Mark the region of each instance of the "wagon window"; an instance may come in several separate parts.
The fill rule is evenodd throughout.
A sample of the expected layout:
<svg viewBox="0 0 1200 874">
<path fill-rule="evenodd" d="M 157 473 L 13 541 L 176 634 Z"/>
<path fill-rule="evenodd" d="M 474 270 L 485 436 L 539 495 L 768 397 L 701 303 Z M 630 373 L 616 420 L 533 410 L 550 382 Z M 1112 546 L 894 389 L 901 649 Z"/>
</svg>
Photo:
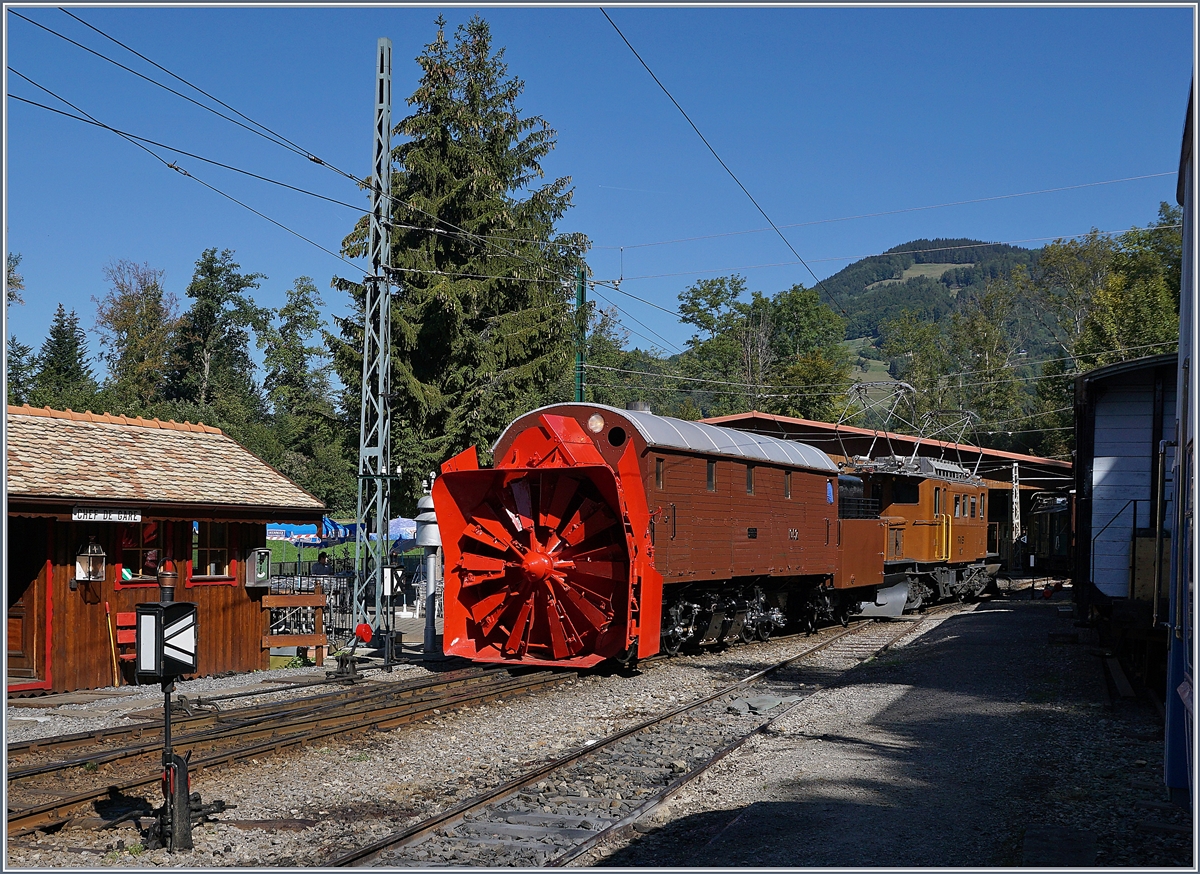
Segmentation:
<svg viewBox="0 0 1200 874">
<path fill-rule="evenodd" d="M 707 463 L 707 491 L 716 491 L 716 465 L 715 461 L 709 460 Z"/>
<path fill-rule="evenodd" d="M 664 460 L 661 458 L 656 458 L 655 463 L 655 479 L 656 487 L 660 489 L 663 488 L 663 482 Z"/>
<path fill-rule="evenodd" d="M 784 471 L 784 498 L 790 499 L 792 495 L 791 490 L 791 471 Z"/>
<path fill-rule="evenodd" d="M 747 494 L 754 495 L 754 466 L 750 465 L 747 465 L 746 470 L 746 490 Z"/>
</svg>

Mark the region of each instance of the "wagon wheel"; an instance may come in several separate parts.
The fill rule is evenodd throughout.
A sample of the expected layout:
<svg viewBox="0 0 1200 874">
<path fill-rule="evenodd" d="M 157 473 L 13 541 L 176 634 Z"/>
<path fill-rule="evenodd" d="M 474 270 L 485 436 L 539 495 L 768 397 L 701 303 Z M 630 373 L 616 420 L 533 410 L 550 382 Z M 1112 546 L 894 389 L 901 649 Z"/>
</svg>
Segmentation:
<svg viewBox="0 0 1200 874">
<path fill-rule="evenodd" d="M 757 628 L 757 636 L 759 640 L 765 642 L 770 639 L 773 629 L 773 624 L 770 619 L 766 619 L 758 623 Z"/>
<path fill-rule="evenodd" d="M 620 521 L 589 480 L 564 473 L 544 472 L 523 475 L 491 490 L 469 514 L 460 544 L 462 556 L 456 568 L 461 584 L 458 596 L 484 646 L 491 645 L 507 657 L 563 660 L 590 653 L 600 633 L 609 628 L 627 589 L 628 555 Z"/>
</svg>

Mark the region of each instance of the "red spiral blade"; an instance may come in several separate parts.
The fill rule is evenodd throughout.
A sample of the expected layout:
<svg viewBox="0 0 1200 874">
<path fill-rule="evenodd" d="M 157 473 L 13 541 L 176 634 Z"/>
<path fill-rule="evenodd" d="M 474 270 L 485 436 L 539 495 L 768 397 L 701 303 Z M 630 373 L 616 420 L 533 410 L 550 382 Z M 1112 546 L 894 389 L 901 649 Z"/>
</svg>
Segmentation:
<svg viewBox="0 0 1200 874">
<path fill-rule="evenodd" d="M 503 647 L 506 654 L 519 656 L 524 655 L 528 647 L 528 636 L 532 632 L 533 606 L 533 599 L 529 597 L 521 607 L 512 631 Z"/>
<path fill-rule="evenodd" d="M 560 598 L 568 603 L 577 610 L 593 629 L 600 630 L 607 626 L 612 618 L 611 608 L 606 603 L 607 615 L 569 584 L 554 579 L 553 585 Z"/>
<path fill-rule="evenodd" d="M 468 606 L 468 613 L 475 622 L 482 623 L 499 607 L 504 604 L 507 597 L 507 591 L 502 590 L 484 596 L 479 600 Z"/>
<path fill-rule="evenodd" d="M 463 587 L 477 586 L 483 583 L 503 577 L 508 568 L 506 558 L 489 556 L 473 552 L 464 554 L 457 566 Z"/>
<path fill-rule="evenodd" d="M 563 659 L 572 654 L 571 650 L 568 646 L 565 632 L 561 619 L 555 606 L 547 597 L 540 597 L 540 605 L 546 618 L 550 634 L 552 656 L 556 659 Z"/>
<path fill-rule="evenodd" d="M 547 476 L 543 474 L 541 488 L 541 511 L 539 515 L 540 524 L 549 529 L 557 530 L 561 524 L 571 501 L 579 491 L 580 482 L 572 477 L 564 475 Z"/>
<path fill-rule="evenodd" d="M 580 506 L 574 515 L 558 532 L 560 538 L 572 546 L 577 546 L 583 542 L 602 533 L 617 523 L 616 518 L 606 506 L 588 498 Z"/>
</svg>

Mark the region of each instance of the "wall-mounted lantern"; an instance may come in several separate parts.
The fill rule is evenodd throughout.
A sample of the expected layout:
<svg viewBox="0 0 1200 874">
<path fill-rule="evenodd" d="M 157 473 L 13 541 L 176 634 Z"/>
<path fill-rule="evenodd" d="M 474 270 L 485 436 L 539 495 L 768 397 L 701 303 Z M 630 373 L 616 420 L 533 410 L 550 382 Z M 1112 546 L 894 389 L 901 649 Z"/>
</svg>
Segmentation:
<svg viewBox="0 0 1200 874">
<path fill-rule="evenodd" d="M 72 588 L 76 588 L 74 584 L 80 581 L 87 582 L 103 582 L 105 578 L 106 566 L 106 554 L 103 549 L 96 541 L 95 536 L 91 536 L 88 543 L 82 546 L 77 552 L 75 578 L 72 582 Z"/>
</svg>

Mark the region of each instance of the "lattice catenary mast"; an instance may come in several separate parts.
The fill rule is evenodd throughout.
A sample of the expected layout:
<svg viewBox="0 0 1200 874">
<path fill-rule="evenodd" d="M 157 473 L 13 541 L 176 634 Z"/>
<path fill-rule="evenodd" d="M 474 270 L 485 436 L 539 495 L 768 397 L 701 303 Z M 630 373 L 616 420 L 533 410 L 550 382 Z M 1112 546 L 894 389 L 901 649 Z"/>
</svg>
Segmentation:
<svg viewBox="0 0 1200 874">
<path fill-rule="evenodd" d="M 390 452 L 390 290 L 386 274 L 390 260 L 389 217 L 391 179 L 390 138 L 392 42 L 381 36 L 377 48 L 371 215 L 369 235 L 370 275 L 364 278 L 364 320 L 357 518 L 353 604 L 353 626 L 365 623 L 378 628 L 380 600 L 383 596 L 389 514 Z"/>
</svg>

